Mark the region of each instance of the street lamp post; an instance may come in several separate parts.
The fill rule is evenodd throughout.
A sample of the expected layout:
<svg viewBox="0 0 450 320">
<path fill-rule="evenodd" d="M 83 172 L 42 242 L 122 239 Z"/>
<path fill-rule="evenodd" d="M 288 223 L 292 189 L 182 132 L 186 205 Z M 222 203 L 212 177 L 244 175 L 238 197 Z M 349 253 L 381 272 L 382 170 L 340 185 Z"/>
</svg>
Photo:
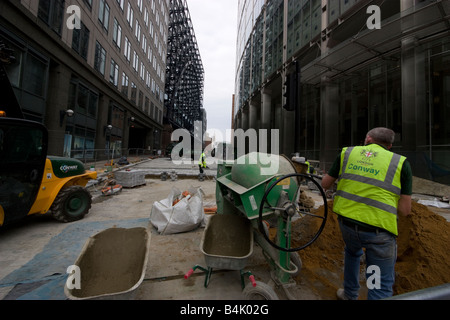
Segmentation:
<svg viewBox="0 0 450 320">
<path fill-rule="evenodd" d="M 107 136 L 108 142 L 107 155 L 108 165 L 112 164 L 110 162 L 110 151 L 111 137 L 112 127 L 113 129 L 112 125 L 108 125 L 107 127 L 107 131 L 108 135 Z"/>
</svg>

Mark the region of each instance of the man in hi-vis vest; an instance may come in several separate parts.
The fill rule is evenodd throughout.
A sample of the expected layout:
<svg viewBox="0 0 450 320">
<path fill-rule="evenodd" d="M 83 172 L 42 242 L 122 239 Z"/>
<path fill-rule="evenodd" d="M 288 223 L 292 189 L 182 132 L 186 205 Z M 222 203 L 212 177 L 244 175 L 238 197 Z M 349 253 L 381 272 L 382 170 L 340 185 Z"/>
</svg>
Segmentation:
<svg viewBox="0 0 450 320">
<path fill-rule="evenodd" d="M 205 152 L 202 152 L 201 156 L 200 156 L 198 164 L 200 173 L 201 174 L 205 173 L 203 169 L 207 167 L 206 162 L 206 156 Z"/>
<path fill-rule="evenodd" d="M 380 299 L 392 296 L 395 272 L 394 268 L 397 256 L 397 246 L 396 239 L 398 235 L 397 222 L 399 214 L 405 216 L 409 215 L 411 210 L 412 178 L 412 173 L 410 165 L 406 158 L 390 151 L 396 134 L 391 130 L 386 128 L 375 128 L 368 132 L 363 146 L 344 148 L 323 180 L 322 185 L 324 189 L 329 189 L 339 179 L 333 205 L 333 211 L 337 214 L 345 246 L 344 288 L 337 291 L 337 297 L 344 300 L 357 299 L 359 291 L 359 273 L 360 259 L 365 247 L 366 263 L 366 275 L 368 291 L 368 299 Z"/>
</svg>

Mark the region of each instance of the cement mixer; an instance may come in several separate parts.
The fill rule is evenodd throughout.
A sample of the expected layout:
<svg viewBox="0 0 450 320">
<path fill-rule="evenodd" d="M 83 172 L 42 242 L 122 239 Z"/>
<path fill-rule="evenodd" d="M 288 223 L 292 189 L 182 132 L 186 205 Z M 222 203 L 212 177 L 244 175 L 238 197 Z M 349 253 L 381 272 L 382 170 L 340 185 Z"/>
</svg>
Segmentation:
<svg viewBox="0 0 450 320">
<path fill-rule="evenodd" d="M 233 214 L 243 216 L 251 222 L 255 241 L 262 249 L 263 254 L 270 267 L 273 280 L 286 291 L 286 296 L 290 297 L 288 288 L 295 283 L 293 277 L 299 274 L 302 264 L 301 260 L 297 252 L 311 245 L 319 236 L 325 226 L 328 212 L 326 195 L 318 182 L 311 176 L 307 174 L 307 165 L 294 162 L 285 156 L 271 155 L 253 152 L 239 158 L 232 163 L 218 164 L 216 191 L 216 200 L 218 207 L 217 214 Z M 300 199 L 303 191 L 301 187 L 308 183 L 312 182 L 320 192 L 325 207 L 323 215 L 317 215 L 303 205 Z M 312 231 L 307 239 L 292 239 L 291 234 L 291 227 L 293 219 L 301 219 L 307 216 L 311 219 L 320 219 L 319 229 Z M 251 299 L 260 298 L 272 299 L 276 295 L 271 287 L 267 285 L 249 286 L 244 289 L 246 296 Z M 269 233 L 269 229 L 276 230 L 276 237 L 271 237 Z M 292 247 L 293 240 L 295 240 L 297 247 Z"/>
</svg>

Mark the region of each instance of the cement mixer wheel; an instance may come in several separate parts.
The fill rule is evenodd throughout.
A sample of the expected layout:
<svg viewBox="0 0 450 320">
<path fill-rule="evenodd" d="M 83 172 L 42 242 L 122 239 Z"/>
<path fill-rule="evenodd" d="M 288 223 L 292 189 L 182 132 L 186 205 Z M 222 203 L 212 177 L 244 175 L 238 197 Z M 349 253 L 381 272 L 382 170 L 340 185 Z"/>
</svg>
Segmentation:
<svg viewBox="0 0 450 320">
<path fill-rule="evenodd" d="M 243 293 L 244 297 L 248 300 L 279 300 L 279 299 L 272 287 L 271 287 L 267 284 L 262 282 L 256 281 L 256 287 L 255 287 L 250 283 L 247 284 L 243 291 Z"/>
</svg>

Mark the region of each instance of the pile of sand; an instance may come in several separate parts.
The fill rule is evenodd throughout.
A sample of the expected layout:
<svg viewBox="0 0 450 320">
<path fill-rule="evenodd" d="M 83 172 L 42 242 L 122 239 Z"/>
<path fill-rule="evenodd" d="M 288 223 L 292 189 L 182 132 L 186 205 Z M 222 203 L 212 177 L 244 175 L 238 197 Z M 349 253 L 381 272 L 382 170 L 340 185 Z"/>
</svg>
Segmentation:
<svg viewBox="0 0 450 320">
<path fill-rule="evenodd" d="M 450 256 L 448 251 L 450 240 L 450 224 L 442 217 L 429 210 L 426 206 L 413 202 L 412 211 L 412 215 L 405 217 L 400 217 L 399 222 L 398 255 L 396 267 L 396 282 L 394 288 L 394 293 L 399 294 L 424 288 L 436 286 L 450 282 Z"/>
<path fill-rule="evenodd" d="M 431 211 L 425 206 L 413 201 L 411 215 L 407 217 L 400 217 L 398 224 L 399 231 L 398 244 L 398 257 L 396 267 L 396 281 L 394 287 L 394 294 L 400 294 L 443 284 L 450 283 L 450 257 L 448 250 L 450 231 L 450 224 L 442 217 Z M 328 204 L 329 211 L 328 219 L 321 235 L 313 244 L 299 253 L 303 263 L 303 269 L 299 277 L 306 274 L 319 276 L 323 278 L 323 269 L 339 275 L 339 281 L 328 281 L 328 291 L 335 293 L 342 283 L 344 259 L 344 245 L 338 223 L 336 214 L 331 211 L 332 205 L 331 200 Z M 293 223 L 293 246 L 298 246 L 295 239 L 300 239 L 304 237 L 308 237 L 308 233 L 316 233 L 322 220 L 308 217 L 297 221 Z M 318 208 L 318 214 L 323 214 L 324 207 Z"/>
</svg>

